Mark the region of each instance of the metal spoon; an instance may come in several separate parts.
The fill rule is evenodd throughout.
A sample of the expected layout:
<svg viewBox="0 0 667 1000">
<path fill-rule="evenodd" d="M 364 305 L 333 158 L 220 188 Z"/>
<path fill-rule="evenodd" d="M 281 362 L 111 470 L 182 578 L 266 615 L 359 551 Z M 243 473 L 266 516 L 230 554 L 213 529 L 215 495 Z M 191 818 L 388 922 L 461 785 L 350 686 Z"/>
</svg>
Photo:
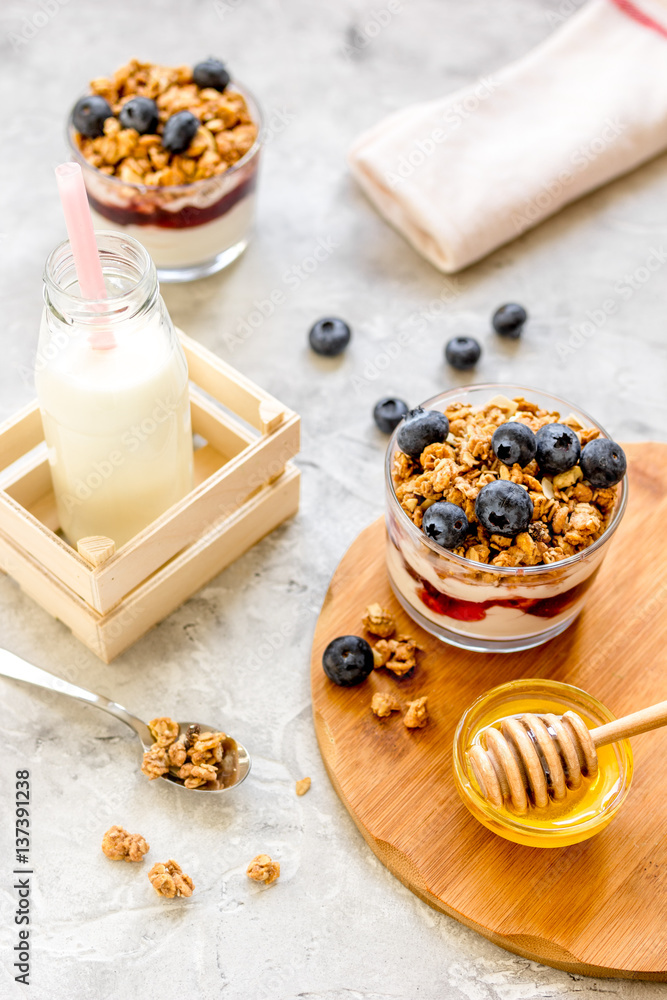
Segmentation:
<svg viewBox="0 0 667 1000">
<path fill-rule="evenodd" d="M 63 694 L 100 709 L 112 715 L 130 727 L 137 735 L 145 752 L 149 750 L 154 742 L 147 724 L 134 716 L 119 704 L 64 680 L 26 661 L 7 650 L 0 649 L 0 675 Z M 194 789 L 186 789 L 187 791 L 206 792 L 224 792 L 239 785 L 247 776 L 251 767 L 251 761 L 247 750 L 239 743 L 235 741 L 237 750 L 237 757 L 234 781 L 222 787 L 216 787 L 212 782 Z M 183 780 L 177 777 L 175 767 L 172 772 L 162 775 L 164 779 L 184 789 Z M 179 722 L 179 735 L 183 735 L 193 723 L 187 722 Z M 216 727 L 199 723 L 201 732 L 216 732 Z"/>
</svg>

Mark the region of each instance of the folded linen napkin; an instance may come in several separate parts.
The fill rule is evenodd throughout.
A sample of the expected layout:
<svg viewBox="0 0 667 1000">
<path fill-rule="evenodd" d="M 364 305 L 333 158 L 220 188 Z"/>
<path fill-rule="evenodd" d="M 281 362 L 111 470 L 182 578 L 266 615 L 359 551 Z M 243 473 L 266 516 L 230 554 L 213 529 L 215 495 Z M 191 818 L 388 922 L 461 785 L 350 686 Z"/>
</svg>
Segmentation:
<svg viewBox="0 0 667 1000">
<path fill-rule="evenodd" d="M 591 0 L 531 53 L 497 73 L 444 98 L 413 105 L 389 116 L 357 139 L 348 156 L 352 172 L 371 201 L 389 222 L 441 271 L 456 272 L 509 241 L 585 193 L 630 170 L 667 147 L 667 0 Z"/>
</svg>

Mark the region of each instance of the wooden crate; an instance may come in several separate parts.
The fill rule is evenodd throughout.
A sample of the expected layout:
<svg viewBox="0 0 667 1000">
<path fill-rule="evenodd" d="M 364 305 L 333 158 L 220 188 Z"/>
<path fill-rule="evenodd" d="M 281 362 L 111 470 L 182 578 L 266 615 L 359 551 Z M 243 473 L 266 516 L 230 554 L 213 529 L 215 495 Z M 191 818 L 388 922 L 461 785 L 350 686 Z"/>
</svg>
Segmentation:
<svg viewBox="0 0 667 1000">
<path fill-rule="evenodd" d="M 189 337 L 179 333 L 189 366 L 193 434 L 206 442 L 194 452 L 195 485 L 192 491 L 111 556 L 94 565 L 57 535 L 59 525 L 40 413 L 35 401 L 0 426 L 0 567 L 45 609 L 65 623 L 79 639 L 108 663 L 255 543 L 299 509 L 299 471 L 289 462 L 299 450 L 299 416 Z"/>
</svg>

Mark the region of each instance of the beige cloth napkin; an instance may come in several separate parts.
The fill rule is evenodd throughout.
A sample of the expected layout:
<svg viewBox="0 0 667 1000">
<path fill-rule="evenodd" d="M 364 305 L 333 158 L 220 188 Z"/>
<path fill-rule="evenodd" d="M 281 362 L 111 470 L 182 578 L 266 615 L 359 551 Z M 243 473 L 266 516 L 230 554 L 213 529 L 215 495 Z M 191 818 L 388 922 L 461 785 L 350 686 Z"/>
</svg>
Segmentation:
<svg viewBox="0 0 667 1000">
<path fill-rule="evenodd" d="M 501 71 L 444 98 L 410 106 L 386 118 L 355 141 L 348 157 L 352 172 L 375 207 L 434 265 L 445 272 L 456 272 L 509 241 L 585 193 L 630 170 L 667 147 L 667 0 L 591 0 L 531 53 Z"/>
</svg>

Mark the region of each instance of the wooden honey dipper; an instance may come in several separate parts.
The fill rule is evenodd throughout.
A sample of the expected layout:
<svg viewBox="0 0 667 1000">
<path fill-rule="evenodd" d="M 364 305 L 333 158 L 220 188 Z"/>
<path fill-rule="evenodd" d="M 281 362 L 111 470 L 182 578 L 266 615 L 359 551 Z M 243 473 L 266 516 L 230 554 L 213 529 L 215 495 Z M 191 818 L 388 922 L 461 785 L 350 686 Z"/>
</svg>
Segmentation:
<svg viewBox="0 0 667 1000">
<path fill-rule="evenodd" d="M 486 746 L 474 745 L 468 749 L 467 754 L 481 792 L 489 803 L 498 808 L 507 802 L 519 816 L 525 814 L 531 803 L 540 808 L 548 807 L 550 801 L 564 801 L 568 790 L 580 788 L 582 777 L 593 778 L 598 772 L 597 748 L 667 725 L 667 700 L 591 730 L 589 730 L 581 716 L 569 710 L 562 715 L 526 713 L 500 720 L 500 728 L 486 727 L 481 734 Z"/>
</svg>

